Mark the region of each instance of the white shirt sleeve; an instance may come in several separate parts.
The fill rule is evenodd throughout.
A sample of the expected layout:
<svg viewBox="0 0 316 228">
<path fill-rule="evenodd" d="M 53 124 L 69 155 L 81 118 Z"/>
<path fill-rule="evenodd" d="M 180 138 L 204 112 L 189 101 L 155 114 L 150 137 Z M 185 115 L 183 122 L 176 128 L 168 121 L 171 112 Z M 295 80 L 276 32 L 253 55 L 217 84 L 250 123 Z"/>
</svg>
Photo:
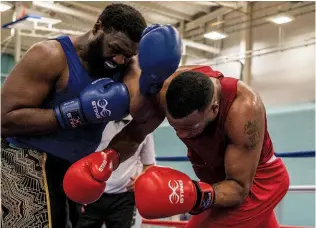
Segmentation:
<svg viewBox="0 0 316 228">
<path fill-rule="evenodd" d="M 142 145 L 140 153 L 140 160 L 142 164 L 147 165 L 155 164 L 156 163 L 155 158 L 155 151 L 153 135 L 151 134 L 149 134 L 145 139 Z"/>
<path fill-rule="evenodd" d="M 104 149 L 107 148 L 108 145 L 112 139 L 116 134 L 120 132 L 125 125 L 124 124 L 120 122 L 116 123 L 114 121 L 110 121 L 106 126 L 102 134 L 102 138 L 100 143 L 96 151 L 99 151 Z"/>
</svg>

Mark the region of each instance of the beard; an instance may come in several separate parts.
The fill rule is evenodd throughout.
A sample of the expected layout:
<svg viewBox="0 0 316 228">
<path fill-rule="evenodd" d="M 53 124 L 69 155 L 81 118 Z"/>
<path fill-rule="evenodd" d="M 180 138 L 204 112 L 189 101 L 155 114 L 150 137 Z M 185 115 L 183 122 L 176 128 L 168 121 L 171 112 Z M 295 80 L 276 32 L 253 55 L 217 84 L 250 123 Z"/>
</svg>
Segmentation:
<svg viewBox="0 0 316 228">
<path fill-rule="evenodd" d="M 103 35 L 101 35 L 98 37 L 93 41 L 89 44 L 87 52 L 84 58 L 84 59 L 87 63 L 88 71 L 89 75 L 95 78 L 101 78 L 105 77 L 110 78 L 115 74 L 124 71 L 125 67 L 125 65 L 118 65 L 112 60 L 112 56 L 107 58 L 103 57 L 104 43 L 103 45 L 104 40 Z M 111 68 L 105 66 L 105 61 L 109 61 L 115 68 L 111 69 Z"/>
</svg>

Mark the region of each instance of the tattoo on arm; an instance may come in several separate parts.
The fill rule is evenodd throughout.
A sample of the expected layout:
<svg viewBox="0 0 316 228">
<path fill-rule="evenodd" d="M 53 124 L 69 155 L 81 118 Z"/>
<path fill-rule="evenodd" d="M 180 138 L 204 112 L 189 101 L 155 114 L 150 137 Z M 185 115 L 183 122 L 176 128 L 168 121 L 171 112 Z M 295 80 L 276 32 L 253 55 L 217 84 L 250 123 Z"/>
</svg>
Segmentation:
<svg viewBox="0 0 316 228">
<path fill-rule="evenodd" d="M 244 133 L 248 139 L 244 146 L 246 149 L 250 150 L 254 149 L 259 142 L 259 138 L 260 134 L 259 129 L 259 122 L 258 120 L 254 120 L 252 121 L 248 121 L 244 126 Z"/>
</svg>

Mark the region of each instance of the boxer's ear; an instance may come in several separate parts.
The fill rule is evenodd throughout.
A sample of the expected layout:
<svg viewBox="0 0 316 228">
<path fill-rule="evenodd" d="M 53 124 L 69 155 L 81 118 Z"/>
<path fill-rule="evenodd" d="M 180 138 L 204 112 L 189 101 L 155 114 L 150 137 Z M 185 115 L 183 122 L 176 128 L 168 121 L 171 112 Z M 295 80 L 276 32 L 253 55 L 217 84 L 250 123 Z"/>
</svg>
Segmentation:
<svg viewBox="0 0 316 228">
<path fill-rule="evenodd" d="M 92 34 L 95 35 L 96 35 L 97 32 L 102 28 L 102 24 L 101 21 L 97 21 L 94 25 L 92 30 Z"/>
<path fill-rule="evenodd" d="M 214 104 L 211 105 L 211 110 L 214 115 L 218 115 L 217 114 L 219 110 L 219 103 L 220 102 L 216 101 L 212 103 Z"/>
</svg>

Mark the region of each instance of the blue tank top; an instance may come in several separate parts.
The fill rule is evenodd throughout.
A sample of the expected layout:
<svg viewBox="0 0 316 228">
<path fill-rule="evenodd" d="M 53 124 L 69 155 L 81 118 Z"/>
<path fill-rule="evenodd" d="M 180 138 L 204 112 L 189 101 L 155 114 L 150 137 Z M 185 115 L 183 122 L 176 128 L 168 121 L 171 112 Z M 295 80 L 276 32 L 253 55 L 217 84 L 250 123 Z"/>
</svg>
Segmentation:
<svg viewBox="0 0 316 228">
<path fill-rule="evenodd" d="M 107 123 L 103 124 L 90 124 L 79 128 L 67 130 L 60 130 L 54 133 L 40 136 L 22 136 L 11 138 L 7 138 L 8 141 L 17 147 L 37 149 L 63 159 L 74 162 L 82 158 L 95 151 L 100 143 L 103 131 Z M 61 44 L 66 56 L 69 72 L 69 79 L 66 87 L 62 92 L 55 93 L 42 104 L 41 108 L 50 109 L 56 105 L 72 99 L 78 97 L 83 89 L 96 79 L 89 76 L 88 72 L 84 68 L 69 37 L 67 36 L 62 36 L 55 39 Z"/>
</svg>

